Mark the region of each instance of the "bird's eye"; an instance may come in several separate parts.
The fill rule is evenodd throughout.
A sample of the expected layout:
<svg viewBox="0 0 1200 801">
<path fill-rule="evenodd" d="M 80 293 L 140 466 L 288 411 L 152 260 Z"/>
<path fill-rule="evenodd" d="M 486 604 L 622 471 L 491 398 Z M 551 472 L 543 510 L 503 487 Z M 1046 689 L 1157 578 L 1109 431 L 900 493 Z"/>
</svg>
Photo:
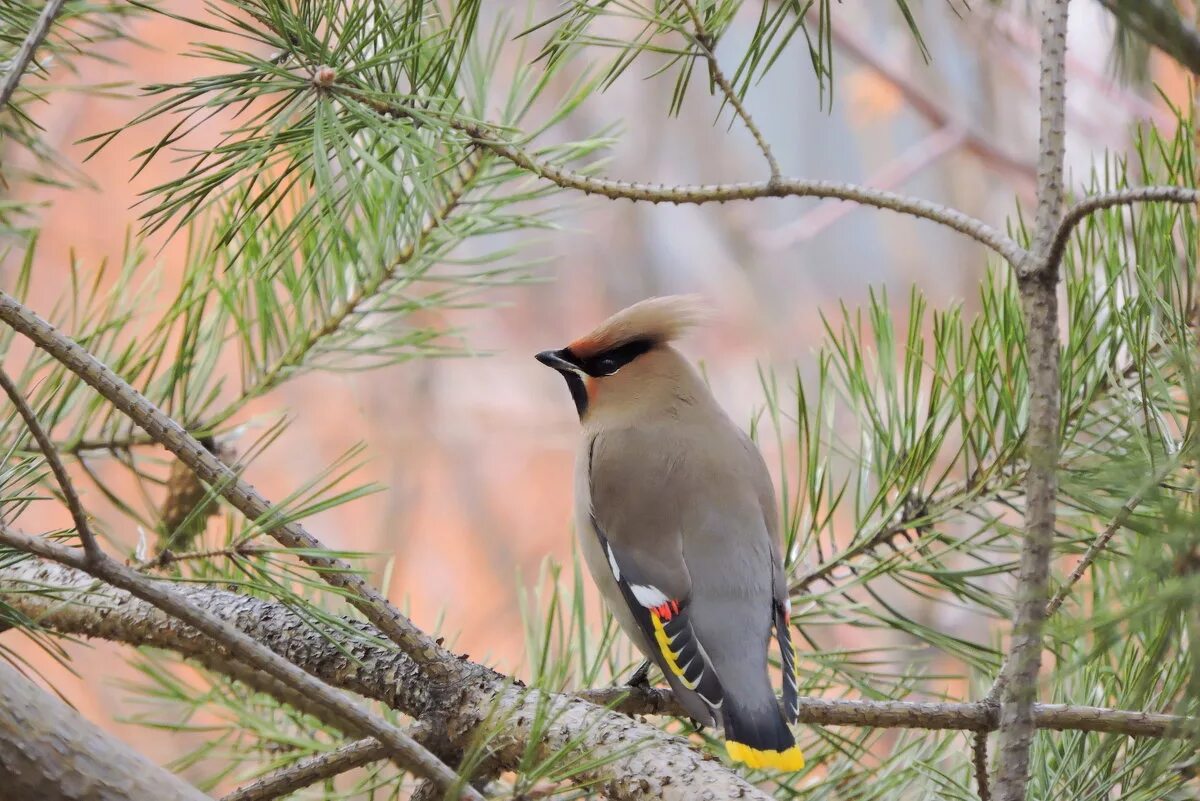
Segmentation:
<svg viewBox="0 0 1200 801">
<path fill-rule="evenodd" d="M 610 375 L 618 369 L 618 365 L 615 359 L 611 358 L 603 358 L 596 363 L 596 372 L 601 375 L 605 376 Z"/>
</svg>

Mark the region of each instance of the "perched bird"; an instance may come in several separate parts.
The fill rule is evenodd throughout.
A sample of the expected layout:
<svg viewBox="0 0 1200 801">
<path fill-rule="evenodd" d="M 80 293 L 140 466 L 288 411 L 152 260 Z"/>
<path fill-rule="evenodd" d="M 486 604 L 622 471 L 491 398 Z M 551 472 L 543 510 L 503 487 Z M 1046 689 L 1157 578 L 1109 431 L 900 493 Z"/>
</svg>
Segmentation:
<svg viewBox="0 0 1200 801">
<path fill-rule="evenodd" d="M 798 715 L 798 689 L 788 620 L 790 607 L 781 556 L 774 490 L 763 459 L 752 442 L 723 411 L 698 373 L 671 343 L 700 318 L 702 309 L 694 297 L 649 298 L 621 311 L 563 349 L 537 353 L 537 359 L 564 376 L 584 429 L 575 469 L 576 531 L 590 572 L 622 628 L 642 652 L 660 668 L 686 712 L 700 724 L 723 726 L 729 757 L 750 766 L 799 771 L 805 761 L 787 725 Z M 783 669 L 783 710 L 776 699 L 767 668 L 772 629 L 780 650 Z"/>
</svg>

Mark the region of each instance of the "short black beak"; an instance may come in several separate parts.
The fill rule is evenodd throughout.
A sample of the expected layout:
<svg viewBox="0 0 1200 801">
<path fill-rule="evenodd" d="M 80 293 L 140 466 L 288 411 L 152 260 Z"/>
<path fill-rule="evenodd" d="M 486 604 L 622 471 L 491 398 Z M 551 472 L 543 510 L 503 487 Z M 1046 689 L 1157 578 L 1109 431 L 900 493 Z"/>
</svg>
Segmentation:
<svg viewBox="0 0 1200 801">
<path fill-rule="evenodd" d="M 535 358 L 543 364 L 560 372 L 577 372 L 580 367 L 564 358 L 563 351 L 544 351 L 537 354 Z"/>
</svg>

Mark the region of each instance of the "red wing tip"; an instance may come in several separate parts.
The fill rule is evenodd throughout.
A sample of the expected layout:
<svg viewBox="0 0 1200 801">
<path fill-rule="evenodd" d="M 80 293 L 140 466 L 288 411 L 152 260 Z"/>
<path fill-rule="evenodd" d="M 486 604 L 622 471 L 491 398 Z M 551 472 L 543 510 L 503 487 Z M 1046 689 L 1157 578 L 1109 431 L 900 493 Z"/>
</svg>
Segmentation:
<svg viewBox="0 0 1200 801">
<path fill-rule="evenodd" d="M 663 604 L 652 608 L 651 611 L 661 619 L 665 621 L 671 620 L 674 615 L 679 613 L 680 609 L 679 601 L 671 600 Z"/>
</svg>

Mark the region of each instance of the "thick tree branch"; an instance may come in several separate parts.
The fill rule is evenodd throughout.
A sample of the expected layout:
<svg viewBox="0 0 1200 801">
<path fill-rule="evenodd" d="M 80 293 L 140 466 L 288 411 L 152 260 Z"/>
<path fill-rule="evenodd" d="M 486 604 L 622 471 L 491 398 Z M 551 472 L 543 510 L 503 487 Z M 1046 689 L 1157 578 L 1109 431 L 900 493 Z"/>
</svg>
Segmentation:
<svg viewBox="0 0 1200 801">
<path fill-rule="evenodd" d="M 210 801 L 207 796 L 147 759 L 82 717 L 61 700 L 45 692 L 4 661 L 0 659 L 0 682 L 4 695 L 0 710 L 0 800 L 17 801 Z"/>
<path fill-rule="evenodd" d="M 361 623 L 346 623 L 360 635 L 346 634 L 339 648 L 281 604 L 203 586 L 181 585 L 177 591 L 331 685 L 374 699 L 408 714 L 442 715 L 443 711 L 409 656 L 378 644 L 378 632 Z M 0 600 L 49 629 L 64 634 L 167 649 L 196 660 L 213 670 L 242 678 L 224 651 L 214 648 L 206 637 L 120 590 L 98 585 L 80 571 L 31 560 L 0 569 Z M 803 724 L 976 731 L 997 729 L 998 719 L 994 706 L 983 703 L 923 702 L 882 702 L 804 698 L 798 716 Z M 1091 731 L 1149 737 L 1179 736 L 1197 721 L 1177 716 L 1072 705 L 1038 705 L 1034 711 L 1037 728 Z M 629 715 L 685 715 L 669 691 L 658 689 L 613 688 L 579 692 L 579 699 Z M 444 730 L 453 745 L 465 745 L 473 732 L 461 730 L 462 711 L 451 707 Z M 635 741 L 646 728 L 622 716 L 614 716 L 624 729 L 609 729 L 605 736 L 626 742 Z"/>
<path fill-rule="evenodd" d="M 65 0 L 47 0 L 46 4 L 18 50 L 0 86 L 0 112 L 2 112 L 20 83 L 37 49 L 43 42 L 48 34 L 54 20 L 61 10 Z"/>
<path fill-rule="evenodd" d="M 515 769 L 534 752 L 542 760 L 569 748 L 591 755 L 579 781 L 592 782 L 610 798 L 631 801 L 689 801 L 708 791 L 714 799 L 767 799 L 762 793 L 683 740 L 615 712 L 606 711 L 583 700 L 522 689 L 506 679 L 465 659 L 455 660 L 462 673 L 453 688 L 427 681 L 419 664 L 407 653 L 380 645 L 380 632 L 364 623 L 345 621 L 349 631 L 338 647 L 281 604 L 198 585 L 179 585 L 175 591 L 329 684 L 381 702 L 433 724 L 453 749 L 468 750 L 483 727 L 497 732 L 489 742 L 489 756 L 503 769 Z M 35 559 L 0 568 L 0 598 L 36 622 L 58 632 L 173 650 L 214 670 L 242 678 L 244 673 L 225 649 L 214 648 L 212 640 L 120 590 L 99 585 L 81 572 Z"/>
<path fill-rule="evenodd" d="M 88 523 L 86 513 L 54 445 L 20 391 L 13 383 L 5 371 L 0 368 L 0 385 L 16 408 L 44 456 L 60 488 L 64 500 L 73 520 L 77 534 L 81 541 L 88 558 L 94 561 L 102 558 L 102 551 Z"/>
<path fill-rule="evenodd" d="M 1029 754 L 1035 728 L 1033 711 L 1037 696 L 1037 679 L 1042 659 L 1042 630 L 1045 617 L 1050 559 L 1055 528 L 1060 405 L 1060 360 L 1057 296 L 1058 270 L 1045 259 L 1058 228 L 1063 200 L 1063 164 L 1065 129 L 1065 65 L 1068 0 L 1043 0 L 1040 98 L 1041 127 L 1039 140 L 1038 199 L 1032 250 L 1017 267 L 1019 288 L 1026 325 L 1029 395 L 1026 445 L 1029 467 L 1026 477 L 1025 539 L 1021 554 L 1006 692 L 1002 700 L 998 743 L 999 757 L 994 791 L 999 801 L 1024 801 L 1029 772 Z"/>
<path fill-rule="evenodd" d="M 389 755 L 397 765 L 436 782 L 445 790 L 454 790 L 471 801 L 483 801 L 482 797 L 432 754 L 400 729 L 342 695 L 208 610 L 191 602 L 187 597 L 168 588 L 107 557 L 92 559 L 75 549 L 64 547 L 43 538 L 28 536 L 0 527 L 0 544 L 83 571 L 129 593 L 193 628 L 224 648 L 237 660 L 265 673 L 283 684 L 304 694 L 326 721 L 353 735 L 370 735 L 385 745 Z"/>
<path fill-rule="evenodd" d="M 708 65 L 710 79 L 722 92 L 725 98 L 751 134 L 768 164 L 771 181 L 778 181 L 781 177 L 780 167 L 766 139 L 721 69 L 715 54 L 716 41 L 708 31 L 700 14 L 691 0 L 680 0 L 694 25 L 694 39 L 701 48 Z"/>
</svg>

